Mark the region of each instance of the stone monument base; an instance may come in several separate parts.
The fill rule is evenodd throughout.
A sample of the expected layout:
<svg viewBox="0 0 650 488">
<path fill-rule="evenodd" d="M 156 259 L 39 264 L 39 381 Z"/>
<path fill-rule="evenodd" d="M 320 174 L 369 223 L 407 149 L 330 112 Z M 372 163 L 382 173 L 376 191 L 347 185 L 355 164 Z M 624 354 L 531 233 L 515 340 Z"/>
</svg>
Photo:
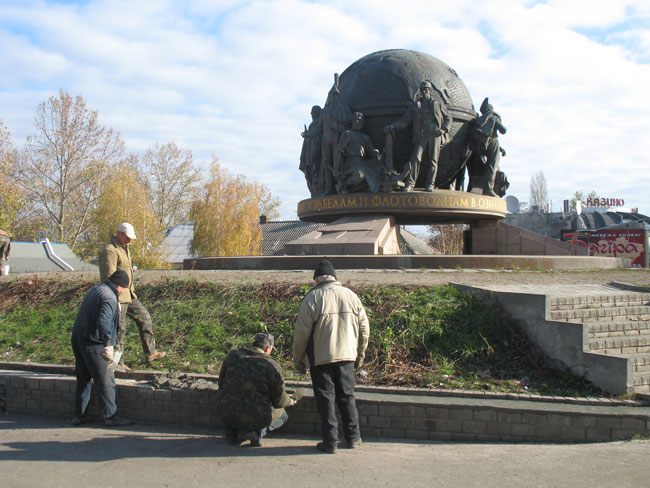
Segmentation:
<svg viewBox="0 0 650 488">
<path fill-rule="evenodd" d="M 382 216 L 376 217 L 368 216 L 366 217 L 343 217 L 323 227 L 300 238 L 285 244 L 284 249 L 286 255 L 389 255 L 400 254 L 399 243 L 399 226 L 395 225 L 394 217 Z"/>
</svg>

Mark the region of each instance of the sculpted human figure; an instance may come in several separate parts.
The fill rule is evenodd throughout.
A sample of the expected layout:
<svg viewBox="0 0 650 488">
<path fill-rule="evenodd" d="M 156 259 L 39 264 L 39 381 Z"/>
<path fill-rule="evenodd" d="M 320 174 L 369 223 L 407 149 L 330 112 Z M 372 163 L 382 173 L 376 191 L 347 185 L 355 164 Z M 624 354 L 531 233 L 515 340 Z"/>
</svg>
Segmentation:
<svg viewBox="0 0 650 488">
<path fill-rule="evenodd" d="M 370 136 L 361 131 L 364 121 L 363 113 L 355 112 L 352 116 L 352 128 L 342 134 L 339 141 L 337 157 L 339 161 L 335 166 L 339 168 L 339 177 L 335 188 L 341 193 L 347 193 L 357 191 L 363 191 L 368 188 L 374 193 L 378 192 L 382 177 L 382 168 L 379 158 L 379 151 L 375 148 Z"/>
<path fill-rule="evenodd" d="M 498 133 L 505 134 L 507 129 L 502 123 L 500 115 L 496 113 L 486 97 L 482 103 L 480 109 L 481 115 L 474 120 L 471 132 L 471 146 L 473 154 L 472 160 L 471 175 L 480 175 L 484 176 L 487 182 L 487 193 L 492 196 L 499 196 L 494 188 L 495 180 L 499 166 L 500 154 L 505 155 L 505 151 L 499 146 Z"/>
<path fill-rule="evenodd" d="M 299 169 L 304 173 L 308 187 L 312 197 L 319 195 L 319 176 L 321 153 L 321 139 L 322 135 L 321 114 L 321 107 L 315 104 L 311 110 L 312 123 L 300 134 L 304 138 L 301 152 Z"/>
<path fill-rule="evenodd" d="M 338 168 L 335 167 L 335 160 L 334 156 L 337 152 L 338 142 L 341 135 L 349 126 L 351 121 L 351 112 L 348 106 L 340 100 L 340 90 L 339 92 L 338 74 L 335 74 L 335 82 L 328 95 L 328 99 L 321 113 L 322 132 L 320 178 L 319 176 L 321 195 L 328 195 L 334 193 L 334 186 L 335 178 L 338 178 Z"/>
<path fill-rule="evenodd" d="M 413 150 L 409 161 L 405 166 L 399 178 L 405 178 L 405 184 L 404 191 L 412 191 L 418 178 L 421 163 L 425 165 L 425 191 L 433 191 L 438 167 L 438 162 L 442 137 L 447 134 L 452 121 L 451 117 L 442 103 L 432 97 L 433 87 L 431 81 L 423 81 L 415 97 L 415 101 L 410 105 L 406 113 L 398 121 L 385 127 L 384 132 L 394 136 L 396 131 L 405 129 L 408 125 L 412 123 L 412 136 Z"/>
</svg>

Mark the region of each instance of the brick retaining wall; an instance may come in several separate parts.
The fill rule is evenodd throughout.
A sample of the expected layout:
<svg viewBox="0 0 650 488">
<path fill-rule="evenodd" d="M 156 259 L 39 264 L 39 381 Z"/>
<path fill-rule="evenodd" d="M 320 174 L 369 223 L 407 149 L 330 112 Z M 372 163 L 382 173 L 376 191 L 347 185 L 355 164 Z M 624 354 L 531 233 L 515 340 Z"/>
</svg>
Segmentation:
<svg viewBox="0 0 650 488">
<path fill-rule="evenodd" d="M 445 397 L 387 393 L 360 392 L 356 393 L 362 434 L 371 437 L 448 441 L 567 442 L 595 442 L 627 439 L 636 436 L 650 437 L 650 408 L 642 406 L 613 406 L 608 402 L 598 405 L 567 404 L 518 400 Z M 213 406 L 215 402 L 215 390 L 177 390 L 156 388 L 146 381 L 118 379 L 117 401 L 121 414 L 141 423 L 161 423 L 201 426 L 217 430 L 221 424 Z M 71 417 L 75 379 L 68 375 L 11 370 L 0 370 L 0 407 L 4 399 L 8 411 L 58 417 Z M 304 434 L 319 438 L 320 423 L 310 389 L 296 407 L 289 409 L 290 421 L 282 428 L 282 432 Z M 90 414 L 97 415 L 93 394 Z"/>
</svg>

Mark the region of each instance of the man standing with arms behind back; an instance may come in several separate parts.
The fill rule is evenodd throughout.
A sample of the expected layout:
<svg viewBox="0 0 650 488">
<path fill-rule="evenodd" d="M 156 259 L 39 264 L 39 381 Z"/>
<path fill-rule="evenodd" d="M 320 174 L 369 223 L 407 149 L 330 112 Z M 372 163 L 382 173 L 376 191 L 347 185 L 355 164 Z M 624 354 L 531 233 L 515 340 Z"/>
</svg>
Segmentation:
<svg viewBox="0 0 650 488">
<path fill-rule="evenodd" d="M 341 414 L 346 447 L 354 449 L 361 445 L 358 414 L 354 396 L 355 372 L 363 363 L 369 335 L 369 323 L 364 307 L 356 294 L 337 281 L 335 269 L 327 259 L 319 263 L 314 274 L 315 287 L 305 296 L 300 305 L 294 333 L 293 354 L 294 366 L 304 374 L 308 359 L 315 400 L 321 419 L 321 432 L 323 441 L 316 446 L 319 451 L 332 454 L 336 452 L 338 437 L 338 425 L 336 415 L 336 404 Z"/>
<path fill-rule="evenodd" d="M 4 266 L 9 257 L 11 246 L 11 241 L 10 237 L 8 233 L 1 229 L 0 230 L 0 276 L 4 274 Z"/>
<path fill-rule="evenodd" d="M 134 291 L 133 276 L 133 269 L 128 245 L 131 241 L 137 239 L 133 226 L 129 223 L 121 223 L 118 227 L 116 233 L 99 253 L 100 282 L 103 282 L 117 270 L 125 271 L 129 279 L 129 285 L 119 295 L 120 308 L 117 340 L 114 363 L 124 370 L 128 369 L 121 360 L 124 349 L 124 340 L 126 329 L 126 316 L 130 317 L 138 327 L 144 353 L 148 362 L 165 357 L 166 353 L 156 350 L 151 317 L 147 310 L 138 299 Z"/>
</svg>

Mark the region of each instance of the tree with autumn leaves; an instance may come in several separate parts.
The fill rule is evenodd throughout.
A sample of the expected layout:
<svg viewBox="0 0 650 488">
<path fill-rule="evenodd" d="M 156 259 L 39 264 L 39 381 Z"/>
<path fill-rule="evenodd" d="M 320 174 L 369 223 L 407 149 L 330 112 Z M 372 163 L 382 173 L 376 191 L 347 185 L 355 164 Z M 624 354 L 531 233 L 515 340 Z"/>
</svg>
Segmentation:
<svg viewBox="0 0 650 488">
<path fill-rule="evenodd" d="M 21 193 L 12 182 L 11 176 L 15 163 L 17 157 L 17 153 L 13 146 L 11 139 L 11 134 L 0 119 L 0 229 L 11 231 L 16 225 L 19 219 L 20 211 L 23 206 L 23 199 Z"/>
<path fill-rule="evenodd" d="M 259 225 L 259 217 L 263 214 L 270 218 L 276 215 L 279 202 L 271 197 L 270 191 L 263 185 L 247 179 L 242 175 L 235 175 L 220 166 L 216 158 L 212 160 L 209 181 L 202 188 L 191 209 L 190 218 L 194 225 L 194 236 L 191 246 L 192 253 L 199 256 L 227 256 L 260 255 L 261 229 Z"/>
<path fill-rule="evenodd" d="M 197 218 L 198 237 L 194 250 L 202 255 L 253 254 L 258 250 L 261 232 L 257 224 L 260 213 L 276 217 L 279 203 L 264 186 L 248 180 L 243 175 L 232 175 L 213 161 L 208 180 L 202 185 L 202 176 L 192 157 L 192 152 L 173 143 L 155 144 L 140 157 L 134 154 L 125 156 L 125 147 L 119 133 L 100 124 L 97 112 L 88 107 L 83 99 L 61 91 L 39 105 L 36 114 L 35 133 L 28 137 L 23 151 L 15 150 L 9 131 L 0 120 L 0 227 L 10 232 L 17 240 L 35 240 L 41 231 L 46 231 L 54 241 L 66 243 L 83 258 L 92 259 L 121 222 L 128 221 L 134 225 L 138 238 L 131 247 L 134 264 L 144 268 L 159 268 L 167 265 L 161 247 L 166 229 L 173 225 Z M 218 207 L 224 214 L 214 222 L 214 216 L 205 216 L 201 209 L 210 210 Z M 208 224 L 218 226 L 209 232 L 219 242 L 216 246 L 205 241 Z"/>
</svg>

